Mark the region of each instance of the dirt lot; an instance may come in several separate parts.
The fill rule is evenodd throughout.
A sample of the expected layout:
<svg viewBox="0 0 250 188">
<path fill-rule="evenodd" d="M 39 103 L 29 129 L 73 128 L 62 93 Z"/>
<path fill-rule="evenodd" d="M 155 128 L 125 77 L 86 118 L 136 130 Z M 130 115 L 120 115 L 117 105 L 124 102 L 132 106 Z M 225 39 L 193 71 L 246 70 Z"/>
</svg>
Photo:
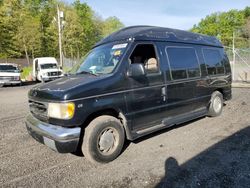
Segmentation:
<svg viewBox="0 0 250 188">
<path fill-rule="evenodd" d="M 233 89 L 233 100 L 226 103 L 223 114 L 217 118 L 204 118 L 191 122 L 151 135 L 132 143 L 127 143 L 127 147 L 118 159 L 106 165 L 96 166 L 90 163 L 83 157 L 76 156 L 72 154 L 59 154 L 38 143 L 28 135 L 24 123 L 25 117 L 28 113 L 27 92 L 33 86 L 24 86 L 26 87 L 0 88 L 0 187 L 103 187 L 216 187 L 249 187 L 250 181 L 250 89 Z"/>
</svg>

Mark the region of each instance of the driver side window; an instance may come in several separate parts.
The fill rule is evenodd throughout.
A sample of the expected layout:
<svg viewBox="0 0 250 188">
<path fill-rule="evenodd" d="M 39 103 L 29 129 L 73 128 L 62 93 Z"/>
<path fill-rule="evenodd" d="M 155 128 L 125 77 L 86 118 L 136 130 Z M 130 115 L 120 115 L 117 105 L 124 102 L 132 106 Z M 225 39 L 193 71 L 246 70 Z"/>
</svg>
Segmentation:
<svg viewBox="0 0 250 188">
<path fill-rule="evenodd" d="M 148 74 L 154 73 L 158 73 L 159 71 L 159 65 L 156 54 L 155 49 L 153 44 L 138 44 L 135 48 L 129 59 L 130 59 L 131 64 L 136 63 L 142 63 L 144 66 L 147 73 Z"/>
</svg>

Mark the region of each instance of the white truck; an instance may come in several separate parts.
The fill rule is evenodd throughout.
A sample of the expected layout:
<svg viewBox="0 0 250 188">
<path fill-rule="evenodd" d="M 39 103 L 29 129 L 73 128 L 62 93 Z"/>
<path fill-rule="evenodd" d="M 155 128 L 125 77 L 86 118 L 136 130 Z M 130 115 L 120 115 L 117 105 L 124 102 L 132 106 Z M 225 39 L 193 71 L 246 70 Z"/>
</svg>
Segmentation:
<svg viewBox="0 0 250 188">
<path fill-rule="evenodd" d="M 57 61 L 54 57 L 41 57 L 39 58 L 35 58 L 33 61 L 33 72 L 32 76 L 34 81 L 40 81 L 44 82 L 47 81 L 54 80 L 63 76 L 63 72 L 60 68 Z"/>
<path fill-rule="evenodd" d="M 20 85 L 22 84 L 21 79 L 21 72 L 16 64 L 4 63 L 0 63 L 0 87 L 4 86 L 5 85 Z"/>
</svg>

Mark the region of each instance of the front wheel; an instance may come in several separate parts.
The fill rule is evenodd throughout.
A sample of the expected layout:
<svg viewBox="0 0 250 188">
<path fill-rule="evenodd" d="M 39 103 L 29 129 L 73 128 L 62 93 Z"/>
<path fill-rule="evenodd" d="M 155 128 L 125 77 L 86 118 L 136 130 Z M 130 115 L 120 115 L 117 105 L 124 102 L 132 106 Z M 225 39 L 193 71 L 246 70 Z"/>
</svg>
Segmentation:
<svg viewBox="0 0 250 188">
<path fill-rule="evenodd" d="M 92 162 L 96 163 L 107 163 L 117 158 L 121 151 L 122 150 L 125 138 L 125 135 L 123 126 L 119 120 L 112 116 L 104 115 L 96 118 L 86 127 L 83 139 L 82 150 L 83 153 L 86 158 Z"/>
<path fill-rule="evenodd" d="M 223 104 L 224 100 L 223 102 L 223 95 L 218 91 L 214 91 L 216 92 L 213 92 L 210 102 L 209 108 L 208 111 L 208 116 L 213 117 L 219 116 L 222 112 Z"/>
</svg>

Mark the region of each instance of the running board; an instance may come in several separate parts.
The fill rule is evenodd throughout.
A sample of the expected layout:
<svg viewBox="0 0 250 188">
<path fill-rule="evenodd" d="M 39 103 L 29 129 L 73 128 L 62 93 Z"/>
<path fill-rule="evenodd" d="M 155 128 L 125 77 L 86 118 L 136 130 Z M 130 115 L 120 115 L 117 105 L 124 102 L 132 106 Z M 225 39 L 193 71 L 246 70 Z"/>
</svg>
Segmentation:
<svg viewBox="0 0 250 188">
<path fill-rule="evenodd" d="M 160 124 L 158 125 L 152 126 L 148 128 L 141 130 L 136 131 L 136 134 L 142 135 L 141 134 L 149 133 L 165 128 L 170 127 L 172 126 L 167 126 L 164 124 Z"/>
<path fill-rule="evenodd" d="M 173 117 L 171 117 L 163 119 L 162 124 L 167 125 L 165 126 L 175 124 L 181 124 L 198 118 L 206 115 L 207 113 L 207 108 L 205 107 L 203 108 L 201 108 L 194 111 L 190 113 L 187 113 L 183 114 Z"/>
<path fill-rule="evenodd" d="M 140 134 L 140 136 L 152 133 L 153 132 L 157 131 L 162 129 L 171 127 L 175 125 L 182 124 L 182 123 L 190 121 L 206 115 L 207 114 L 207 110 L 206 108 L 203 108 L 196 110 L 190 113 L 183 114 L 173 117 L 165 118 L 163 119 L 161 124 L 156 125 L 143 129 L 139 130 L 135 132 L 139 137 Z"/>
</svg>

